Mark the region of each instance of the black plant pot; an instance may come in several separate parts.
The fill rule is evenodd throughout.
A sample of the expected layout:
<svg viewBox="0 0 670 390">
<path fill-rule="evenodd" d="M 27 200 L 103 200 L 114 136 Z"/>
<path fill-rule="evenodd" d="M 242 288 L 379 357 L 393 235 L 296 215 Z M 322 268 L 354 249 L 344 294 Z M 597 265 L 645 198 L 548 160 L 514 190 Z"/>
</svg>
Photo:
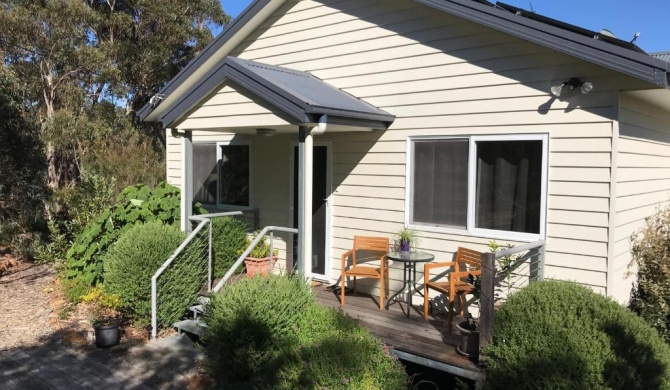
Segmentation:
<svg viewBox="0 0 670 390">
<path fill-rule="evenodd" d="M 479 331 L 470 327 L 468 321 L 462 321 L 455 326 L 459 331 L 461 335 L 461 344 L 456 348 L 458 353 L 473 360 L 478 360 L 479 354 Z"/>
<path fill-rule="evenodd" d="M 94 325 L 95 337 L 95 343 L 98 348 L 106 348 L 118 345 L 120 342 L 120 332 L 118 324 L 100 325 Z"/>
</svg>

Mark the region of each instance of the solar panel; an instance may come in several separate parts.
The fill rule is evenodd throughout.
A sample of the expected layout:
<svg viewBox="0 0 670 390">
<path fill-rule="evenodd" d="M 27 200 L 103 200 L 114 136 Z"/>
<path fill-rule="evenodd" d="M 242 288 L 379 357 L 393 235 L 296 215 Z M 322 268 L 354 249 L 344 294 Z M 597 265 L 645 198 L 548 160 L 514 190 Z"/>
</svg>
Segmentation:
<svg viewBox="0 0 670 390">
<path fill-rule="evenodd" d="M 588 37 L 606 42 L 614 45 L 641 53 L 646 53 L 641 48 L 634 44 L 599 32 L 597 32 L 551 18 L 507 4 L 498 2 L 495 5 L 496 7 L 523 17 L 558 28 L 575 33 Z"/>
</svg>

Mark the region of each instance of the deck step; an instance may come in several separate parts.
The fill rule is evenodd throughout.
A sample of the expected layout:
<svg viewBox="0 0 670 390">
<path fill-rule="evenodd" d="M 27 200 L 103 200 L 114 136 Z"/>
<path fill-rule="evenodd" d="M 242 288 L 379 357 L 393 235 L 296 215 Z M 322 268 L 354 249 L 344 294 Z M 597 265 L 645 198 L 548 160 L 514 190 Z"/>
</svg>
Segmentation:
<svg viewBox="0 0 670 390">
<path fill-rule="evenodd" d="M 189 312 L 190 310 L 193 314 L 193 319 L 197 320 L 200 314 L 202 314 L 204 311 L 204 306 L 202 305 L 196 305 L 189 307 Z"/>
<path fill-rule="evenodd" d="M 184 332 L 199 336 L 203 336 L 206 331 L 206 324 L 198 320 L 185 320 L 177 322 L 173 325 L 178 331 L 178 335 L 181 336 L 182 332 Z"/>
</svg>

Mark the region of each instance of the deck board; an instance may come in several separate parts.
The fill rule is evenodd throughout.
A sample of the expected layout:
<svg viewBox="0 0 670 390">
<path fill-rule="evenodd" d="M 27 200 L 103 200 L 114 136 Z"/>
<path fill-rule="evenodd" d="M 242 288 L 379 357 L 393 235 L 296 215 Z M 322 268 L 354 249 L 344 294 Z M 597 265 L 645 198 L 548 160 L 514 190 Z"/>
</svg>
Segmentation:
<svg viewBox="0 0 670 390">
<path fill-rule="evenodd" d="M 455 368 L 455 371 L 464 370 L 469 372 L 474 376 L 478 376 L 481 372 L 475 363 L 458 354 L 455 348 L 460 342 L 460 336 L 454 332 L 449 332 L 446 320 L 431 315 L 428 320 L 423 320 L 420 307 L 412 307 L 411 318 L 406 318 L 406 304 L 391 303 L 389 310 L 380 311 L 378 298 L 365 294 L 347 294 L 344 307 L 340 305 L 339 289 L 317 284 L 314 288 L 316 300 L 322 306 L 340 309 L 381 340 L 396 350 L 447 365 Z"/>
</svg>

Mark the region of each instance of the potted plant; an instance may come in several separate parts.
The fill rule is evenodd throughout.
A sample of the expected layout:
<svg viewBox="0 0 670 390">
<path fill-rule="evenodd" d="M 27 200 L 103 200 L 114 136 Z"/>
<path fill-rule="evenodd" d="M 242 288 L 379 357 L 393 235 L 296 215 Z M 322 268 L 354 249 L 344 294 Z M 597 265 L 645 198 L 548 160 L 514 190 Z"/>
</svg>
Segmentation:
<svg viewBox="0 0 670 390">
<path fill-rule="evenodd" d="M 463 321 L 459 322 L 456 326 L 461 335 L 461 343 L 457 348 L 458 353 L 476 361 L 479 356 L 479 323 L 478 319 L 473 318 L 471 313 L 467 313 Z M 504 256 L 496 259 L 496 279 L 501 279 L 502 283 L 508 287 L 507 295 L 508 297 L 514 287 L 514 283 L 511 279 L 512 271 L 513 266 L 517 260 L 518 256 Z M 481 298 L 481 275 L 474 275 L 470 274 L 468 277 L 468 283 L 473 287 L 472 294 L 479 310 Z M 502 249 L 509 249 L 514 247 L 509 244 L 502 248 L 496 241 L 489 241 L 489 248 L 492 253 L 496 253 Z M 500 298 L 501 290 L 496 290 L 494 300 L 497 302 Z"/>
<path fill-rule="evenodd" d="M 90 316 L 89 319 L 93 326 L 95 339 L 95 343 L 98 348 L 106 348 L 118 345 L 120 343 L 121 333 L 118 319 L 119 315 L 118 310 L 121 304 L 121 300 L 117 295 L 105 293 L 102 284 L 90 290 L 87 294 L 82 297 L 82 301 L 87 304 Z"/>
<path fill-rule="evenodd" d="M 396 234 L 400 252 L 409 252 L 412 248 L 416 248 L 418 241 L 419 237 L 418 233 L 414 230 L 407 227 L 405 227 Z"/>
<path fill-rule="evenodd" d="M 461 335 L 461 342 L 459 346 L 457 346 L 457 352 L 462 355 L 476 361 L 479 356 L 479 334 L 478 321 L 474 319 L 471 313 L 467 313 L 464 318 L 464 320 L 456 324 L 456 327 L 459 331 Z M 480 302 L 481 290 L 481 280 L 479 275 L 476 276 L 468 275 L 468 283 L 472 285 L 474 289 L 472 293 L 476 300 L 478 307 Z"/>
<path fill-rule="evenodd" d="M 261 240 L 245 259 L 245 263 L 247 276 L 253 276 L 258 275 L 267 276 L 272 270 L 273 265 L 277 258 L 278 251 L 274 249 L 271 257 L 271 249 L 267 241 L 265 236 Z M 248 237 L 246 247 L 250 245 L 257 236 L 258 232 L 255 232 L 252 236 Z"/>
</svg>

